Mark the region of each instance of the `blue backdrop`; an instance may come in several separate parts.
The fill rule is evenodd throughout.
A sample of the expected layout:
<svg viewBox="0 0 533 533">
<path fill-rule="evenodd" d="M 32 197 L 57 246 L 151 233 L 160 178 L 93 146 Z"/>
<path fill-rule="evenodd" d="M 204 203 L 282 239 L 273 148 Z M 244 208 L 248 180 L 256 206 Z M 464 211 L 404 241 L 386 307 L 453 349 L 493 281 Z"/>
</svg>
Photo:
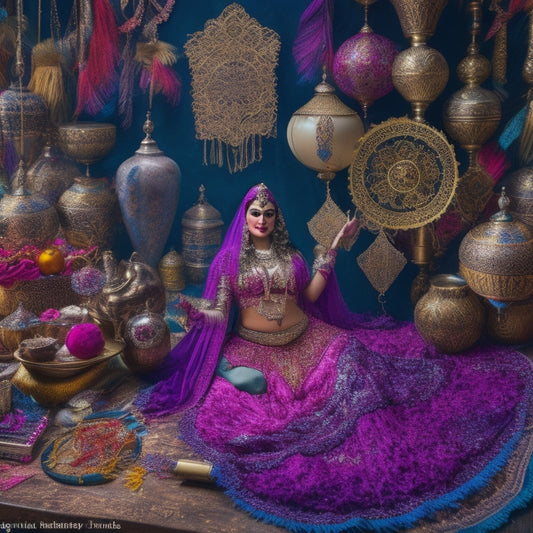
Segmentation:
<svg viewBox="0 0 533 533">
<path fill-rule="evenodd" d="M 205 185 L 207 200 L 220 211 L 225 224 L 229 223 L 243 195 L 250 186 L 262 181 L 270 187 L 282 207 L 294 242 L 311 262 L 315 241 L 308 233 L 307 224 L 325 200 L 325 186 L 312 171 L 296 160 L 287 144 L 286 129 L 292 113 L 312 98 L 315 86 L 320 80 L 305 84 L 299 82 L 291 51 L 300 18 L 309 0 L 241 0 L 241 4 L 249 15 L 280 34 L 281 46 L 277 75 L 278 110 L 276 138 L 263 139 L 263 159 L 232 175 L 223 167 L 203 165 L 203 143 L 196 139 L 190 94 L 191 80 L 187 60 L 182 49 L 192 33 L 203 30 L 206 20 L 218 17 L 230 2 L 222 0 L 202 0 L 195 2 L 177 0 L 170 19 L 159 27 L 159 38 L 178 47 L 179 59 L 175 68 L 182 80 L 182 95 L 180 104 L 173 108 L 160 96 L 155 96 L 153 104 L 154 138 L 161 149 L 178 163 L 182 174 L 182 185 L 178 210 L 167 246 L 181 250 L 181 220 L 183 213 L 197 201 L 200 184 Z M 449 95 L 462 86 L 454 72 L 457 64 L 466 54 L 470 38 L 468 27 L 470 19 L 466 10 L 466 2 L 448 2 L 439 21 L 436 32 L 428 44 L 441 52 L 449 62 L 450 76 L 446 89 L 426 112 L 427 122 L 442 130 L 442 104 Z M 383 312 L 377 293 L 357 265 L 356 259 L 372 242 L 375 236 L 364 229 L 351 251 L 339 253 L 337 272 L 347 303 L 354 311 L 378 314 Z M 142 128 L 147 108 L 147 96 L 138 90 L 134 98 L 134 122 L 128 130 L 119 129 L 117 141 L 113 151 L 93 169 L 93 174 L 106 176 L 111 182 L 119 165 L 134 153 L 143 137 Z M 527 27 L 524 17 L 517 17 L 510 35 L 509 86 L 513 88 L 504 108 L 509 115 L 525 95 L 520 82 L 520 71 L 526 47 Z M 348 38 L 359 32 L 363 24 L 363 7 L 353 0 L 336 0 L 334 6 L 333 34 L 335 49 Z M 400 318 L 411 318 L 413 309 L 410 300 L 411 284 L 418 270 L 410 261 L 385 296 L 385 311 Z M 369 22 L 374 31 L 396 41 L 402 50 L 410 44 L 403 34 L 396 14 L 389 0 L 380 0 L 369 7 Z M 388 118 L 410 115 L 410 106 L 394 91 L 369 107 L 369 123 L 378 123 Z M 347 184 L 348 169 L 338 173 L 332 183 L 332 197 L 343 210 L 353 209 Z M 439 271 L 455 272 L 457 268 L 456 248 L 452 247 L 436 266 Z M 30 20 L 29 37 L 35 34 L 37 15 L 36 2 L 25 2 L 25 12 Z M 131 250 L 127 235 L 122 229 L 116 244 L 117 255 L 128 256 Z M 44 39 L 49 27 L 47 1 L 43 0 L 43 11 L 41 25 Z M 71 2 L 60 1 L 59 7 L 63 25 L 70 14 Z M 361 114 L 360 104 L 337 91 L 337 95 L 348 105 Z M 457 146 L 456 151 L 461 173 L 465 170 L 465 155 Z M 494 16 L 485 7 L 484 32 Z M 481 42 L 483 53 L 490 57 L 492 42 Z M 119 122 L 111 114 L 104 120 Z"/>
</svg>

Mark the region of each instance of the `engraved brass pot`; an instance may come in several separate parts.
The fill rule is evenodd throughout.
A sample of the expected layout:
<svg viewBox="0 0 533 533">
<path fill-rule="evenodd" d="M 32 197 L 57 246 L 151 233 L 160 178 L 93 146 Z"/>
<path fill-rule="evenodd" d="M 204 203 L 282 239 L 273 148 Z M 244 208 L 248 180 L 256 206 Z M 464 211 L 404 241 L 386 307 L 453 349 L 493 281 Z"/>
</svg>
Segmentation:
<svg viewBox="0 0 533 533">
<path fill-rule="evenodd" d="M 46 143 L 40 155 L 29 168 L 26 175 L 26 182 L 29 190 L 39 194 L 43 197 L 51 204 L 55 204 L 62 194 L 72 185 L 75 178 L 81 176 L 77 163 L 68 157 L 56 146 Z"/>
<path fill-rule="evenodd" d="M 523 167 L 511 173 L 505 178 L 506 186 L 506 190 L 510 200 L 509 211 L 514 218 L 527 224 L 533 226 L 533 167 Z"/>
<path fill-rule="evenodd" d="M 72 185 L 61 195 L 56 205 L 61 227 L 66 239 L 71 245 L 81 248 L 86 248 L 92 246 L 98 246 L 103 250 L 111 247 L 114 230 L 118 215 L 118 206 L 116 194 L 112 191 L 106 180 L 88 177 L 76 177 Z"/>
<path fill-rule="evenodd" d="M 491 338 L 499 343 L 513 345 L 525 344 L 533 340 L 533 299 L 520 302 L 511 302 L 507 303 L 503 306 L 496 307 L 486 301 L 487 315 L 487 333 Z"/>
<path fill-rule="evenodd" d="M 471 229 L 462 240 L 459 247 L 459 271 L 475 293 L 488 299 L 505 302 L 522 301 L 533 298 L 533 229 L 522 222 L 515 220 L 506 210 L 509 204 L 509 198 L 503 193 L 499 200 L 500 211 L 491 217 L 489 221 L 480 224 Z"/>
<path fill-rule="evenodd" d="M 442 352 L 455 353 L 461 352 L 473 346 L 480 338 L 485 326 L 486 318 L 486 312 L 480 299 L 470 288 L 464 279 L 459 276 L 451 274 L 442 274 L 431 277 L 429 290 L 417 301 L 414 312 L 414 321 L 418 331 L 423 338 Z"/>
<path fill-rule="evenodd" d="M 399 53 L 394 61 L 392 69 L 392 79 L 394 86 L 405 100 L 411 104 L 415 120 L 422 120 L 425 111 L 429 104 L 439 96 L 446 86 L 449 76 L 449 68 L 445 58 L 439 51 L 424 44 L 420 44 L 406 49 Z"/>
</svg>

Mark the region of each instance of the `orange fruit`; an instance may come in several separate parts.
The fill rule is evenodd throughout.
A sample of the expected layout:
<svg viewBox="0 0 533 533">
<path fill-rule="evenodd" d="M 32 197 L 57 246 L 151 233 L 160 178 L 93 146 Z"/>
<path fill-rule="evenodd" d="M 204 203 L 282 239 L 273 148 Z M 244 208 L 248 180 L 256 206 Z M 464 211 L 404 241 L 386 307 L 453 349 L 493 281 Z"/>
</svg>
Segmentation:
<svg viewBox="0 0 533 533">
<path fill-rule="evenodd" d="M 44 275 L 52 275 L 61 273 L 65 267 L 65 260 L 61 251 L 56 247 L 50 246 L 41 252 L 38 258 L 38 265 L 40 272 Z"/>
</svg>

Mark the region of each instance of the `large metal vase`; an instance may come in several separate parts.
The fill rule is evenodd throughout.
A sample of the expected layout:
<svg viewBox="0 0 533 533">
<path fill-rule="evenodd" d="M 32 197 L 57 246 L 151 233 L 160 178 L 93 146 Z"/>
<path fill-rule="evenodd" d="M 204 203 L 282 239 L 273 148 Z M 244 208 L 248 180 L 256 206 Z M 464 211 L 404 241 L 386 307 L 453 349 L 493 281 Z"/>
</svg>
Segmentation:
<svg viewBox="0 0 533 533">
<path fill-rule="evenodd" d="M 150 136 L 152 129 L 151 123 L 145 123 L 144 130 L 147 135 L 134 155 L 122 163 L 116 171 L 116 189 L 123 220 L 134 249 L 149 266 L 156 268 L 161 257 L 172 227 L 178 204 L 181 181 L 181 173 L 178 164 L 162 152 Z"/>
</svg>

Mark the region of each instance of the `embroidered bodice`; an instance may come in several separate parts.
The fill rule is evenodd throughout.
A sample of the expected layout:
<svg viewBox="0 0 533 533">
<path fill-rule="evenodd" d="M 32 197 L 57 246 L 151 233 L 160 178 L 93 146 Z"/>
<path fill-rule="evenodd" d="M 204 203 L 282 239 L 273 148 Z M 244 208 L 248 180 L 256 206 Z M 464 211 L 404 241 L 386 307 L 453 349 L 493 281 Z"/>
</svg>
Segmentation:
<svg viewBox="0 0 533 533">
<path fill-rule="evenodd" d="M 281 258 L 271 249 L 266 251 L 255 250 L 254 254 L 246 264 L 239 278 L 238 288 L 235 292 L 234 296 L 240 308 L 257 307 L 267 298 L 278 299 L 278 298 L 297 299 L 297 287 L 291 257 Z"/>
</svg>

